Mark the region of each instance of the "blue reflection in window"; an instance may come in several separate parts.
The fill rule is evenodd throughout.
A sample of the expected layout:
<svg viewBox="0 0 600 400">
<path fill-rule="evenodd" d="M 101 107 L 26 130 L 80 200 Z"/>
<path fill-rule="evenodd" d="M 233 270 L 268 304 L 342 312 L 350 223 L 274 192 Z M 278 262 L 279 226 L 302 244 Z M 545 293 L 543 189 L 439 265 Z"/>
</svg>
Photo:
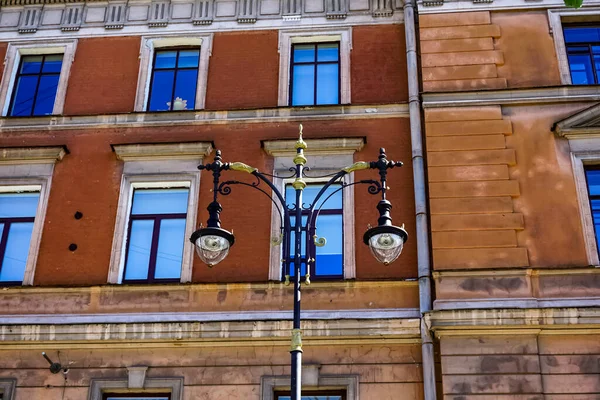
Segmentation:
<svg viewBox="0 0 600 400">
<path fill-rule="evenodd" d="M 292 106 L 338 104 L 340 100 L 340 84 L 339 43 L 298 44 L 293 45 L 291 65 L 290 100 Z"/>
<path fill-rule="evenodd" d="M 171 49 L 156 52 L 152 74 L 148 104 L 148 111 L 191 110 L 195 108 L 195 104 L 199 62 L 199 49 Z"/>
<path fill-rule="evenodd" d="M 21 62 L 15 81 L 9 115 L 14 116 L 29 116 L 48 115 L 52 114 L 59 81 L 62 64 L 63 54 L 55 55 L 23 56 Z"/>
<path fill-rule="evenodd" d="M 134 191 L 130 219 L 130 223 L 125 266 L 124 281 L 130 283 L 136 283 L 168 281 L 178 281 L 181 276 L 181 269 L 183 258 L 183 247 L 185 240 L 185 233 L 186 217 L 188 205 L 189 189 L 185 188 L 173 188 L 171 189 L 138 189 Z"/>
<path fill-rule="evenodd" d="M 34 221 L 39 200 L 39 192 L 31 193 L 0 193 L 0 281 L 4 284 L 21 284 L 24 278 L 26 266 L 33 229 Z"/>
<path fill-rule="evenodd" d="M 600 169 L 587 169 L 586 174 L 588 190 L 593 221 L 595 229 L 597 244 L 600 244 Z"/>
<path fill-rule="evenodd" d="M 311 239 L 315 232 L 317 236 L 326 238 L 326 244 L 322 247 L 317 247 L 312 240 L 308 240 L 309 253 L 317 259 L 310 266 L 310 273 L 312 278 L 343 278 L 343 193 L 339 184 L 334 184 L 325 190 L 315 205 L 315 210 L 322 209 L 316 221 L 316 232 L 313 226 L 309 235 Z M 303 191 L 303 207 L 308 207 L 315 202 L 317 194 L 322 190 L 324 185 L 318 184 L 309 184 Z M 296 191 L 291 185 L 287 185 L 285 193 L 287 207 L 293 207 L 296 200 Z M 306 231 L 302 230 L 301 253 L 303 258 L 307 258 L 306 245 Z M 292 231 L 290 236 L 292 259 L 295 253 L 294 248 L 295 233 Z M 302 226 L 306 226 L 308 215 L 308 211 L 303 211 Z M 302 262 L 301 269 L 301 274 L 306 275 L 306 265 Z M 289 272 L 291 277 L 295 275 L 293 263 Z M 293 215 L 291 219 L 292 227 L 295 222 Z"/>
<path fill-rule="evenodd" d="M 565 27 L 563 31 L 566 45 L 567 45 L 567 54 L 571 75 L 571 79 L 573 84 L 583 85 L 598 84 L 598 72 L 600 65 L 600 28 L 596 27 Z"/>
</svg>

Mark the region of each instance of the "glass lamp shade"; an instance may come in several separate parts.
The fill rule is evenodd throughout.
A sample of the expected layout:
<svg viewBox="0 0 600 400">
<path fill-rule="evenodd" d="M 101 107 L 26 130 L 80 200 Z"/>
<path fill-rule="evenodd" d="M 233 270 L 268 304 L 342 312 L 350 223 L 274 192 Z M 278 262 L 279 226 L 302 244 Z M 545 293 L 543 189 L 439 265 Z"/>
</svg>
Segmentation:
<svg viewBox="0 0 600 400">
<path fill-rule="evenodd" d="M 364 241 L 369 247 L 373 255 L 377 260 L 385 265 L 388 265 L 396 260 L 402 252 L 403 246 L 408 238 L 407 232 L 402 228 L 389 225 L 385 225 L 369 229 L 364 236 Z"/>
<path fill-rule="evenodd" d="M 230 248 L 234 243 L 234 236 L 229 232 L 220 228 L 209 228 L 200 229 L 192 234 L 190 240 L 195 246 L 197 254 L 202 261 L 210 267 L 214 266 L 223 260 L 228 255 Z"/>
</svg>

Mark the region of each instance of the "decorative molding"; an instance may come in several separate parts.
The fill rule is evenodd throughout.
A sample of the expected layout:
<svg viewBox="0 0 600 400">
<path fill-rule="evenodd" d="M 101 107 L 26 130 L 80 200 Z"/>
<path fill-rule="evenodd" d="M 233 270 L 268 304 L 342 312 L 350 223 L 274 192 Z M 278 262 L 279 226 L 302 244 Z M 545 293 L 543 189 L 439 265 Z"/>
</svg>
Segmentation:
<svg viewBox="0 0 600 400">
<path fill-rule="evenodd" d="M 149 367 L 145 366 L 134 366 L 130 367 L 127 367 L 128 379 L 128 389 L 139 389 L 145 387 L 146 373 Z"/>
<path fill-rule="evenodd" d="M 90 387 L 88 395 L 88 400 L 103 400 L 103 393 L 112 392 L 126 393 L 131 392 L 140 393 L 140 388 L 130 388 L 128 379 L 104 379 L 92 378 L 90 381 Z M 170 400 L 182 400 L 183 396 L 184 378 L 172 377 L 174 378 L 149 378 L 145 379 L 142 393 L 145 391 L 151 393 L 162 392 L 171 393 Z"/>
<path fill-rule="evenodd" d="M 600 101 L 600 85 L 574 85 L 572 86 L 560 86 L 530 89 L 509 89 L 477 91 L 453 92 L 423 94 L 423 108 L 451 107 L 495 105 L 541 104 L 592 101 Z"/>
<path fill-rule="evenodd" d="M 82 348 L 91 347 L 109 347 L 113 348 L 128 347 L 203 346 L 233 346 L 254 344 L 259 345 L 280 345 L 289 346 L 289 333 L 292 327 L 292 321 L 254 321 L 229 322 L 128 323 L 106 324 L 43 325 L 38 324 L 16 325 L 0 325 L 0 342 L 4 348 L 14 348 L 20 345 L 30 347 L 34 344 L 43 344 L 58 348 L 75 343 Z M 329 345 L 333 343 L 376 343 L 411 342 L 420 341 L 420 319 L 355 320 L 302 320 L 303 341 L 315 345 Z"/>
<path fill-rule="evenodd" d="M 556 8 L 561 8 L 567 11 L 572 9 L 567 8 L 562 0 L 505 0 L 501 1 L 487 0 L 418 0 L 419 14 L 447 13 L 460 12 L 477 11 L 524 10 Z M 592 0 L 584 3 L 583 9 L 600 5 L 600 1 L 596 0 Z"/>
<path fill-rule="evenodd" d="M 63 116 L 4 118 L 0 118 L 0 128 L 3 132 L 20 131 L 39 131 L 77 129 L 89 129 L 173 126 L 188 126 L 212 124 L 262 123 L 303 122 L 307 120 L 342 120 L 388 118 L 408 118 L 408 104 L 389 104 L 387 105 L 357 106 L 348 106 L 340 105 L 320 107 L 290 107 L 244 110 L 216 111 L 133 113 L 82 116 Z"/>
<path fill-rule="evenodd" d="M 362 150 L 366 139 L 362 137 L 349 137 L 347 138 L 315 139 L 306 139 L 308 149 L 304 150 L 308 154 L 320 155 L 341 154 L 353 154 L 358 151 Z M 295 149 L 296 140 L 267 140 L 261 142 L 266 153 L 272 156 L 278 157 L 287 156 L 287 157 L 296 155 L 296 147 Z"/>
<path fill-rule="evenodd" d="M 47 147 L 18 147 L 0 148 L 0 165 L 5 164 L 47 164 L 62 160 L 65 155 L 69 153 L 69 152 L 66 146 L 49 146 Z"/>
<path fill-rule="evenodd" d="M 115 144 L 111 145 L 118 159 L 126 162 L 133 161 L 152 161 L 168 159 L 189 159 L 198 160 L 210 154 L 213 150 L 213 146 L 211 142 L 185 142 L 181 143 L 168 143 L 136 144 Z"/>
<path fill-rule="evenodd" d="M 179 312 L 175 313 L 169 312 L 146 313 L 74 314 L 38 314 L 0 315 L 0 325 L 33 325 L 37 324 L 50 325 L 103 324 L 148 323 L 214 322 L 221 321 L 239 322 L 244 321 L 290 321 L 294 318 L 292 311 L 266 311 L 214 312 Z M 302 310 L 302 320 L 376 320 L 399 319 L 417 319 L 421 317 L 418 309 L 402 309 L 362 309 L 329 311 L 331 310 Z"/>
<path fill-rule="evenodd" d="M 562 307 L 566 308 L 581 307 L 593 307 L 600 304 L 600 298 L 596 297 L 589 297 L 585 298 L 497 298 L 475 299 L 445 300 L 434 300 L 434 310 L 463 310 L 476 309 L 480 310 L 485 309 L 542 309 Z"/>
<path fill-rule="evenodd" d="M 346 375 L 317 375 L 317 382 L 311 382 L 309 377 L 306 376 L 306 371 L 310 371 L 312 366 L 308 365 L 303 367 L 301 382 L 302 382 L 302 390 L 334 389 L 344 389 L 346 392 L 346 400 L 359 400 L 359 380 L 360 376 L 358 374 Z M 290 376 L 263 376 L 261 379 L 261 385 L 260 400 L 275 400 L 273 395 L 276 390 L 290 390 Z"/>
</svg>

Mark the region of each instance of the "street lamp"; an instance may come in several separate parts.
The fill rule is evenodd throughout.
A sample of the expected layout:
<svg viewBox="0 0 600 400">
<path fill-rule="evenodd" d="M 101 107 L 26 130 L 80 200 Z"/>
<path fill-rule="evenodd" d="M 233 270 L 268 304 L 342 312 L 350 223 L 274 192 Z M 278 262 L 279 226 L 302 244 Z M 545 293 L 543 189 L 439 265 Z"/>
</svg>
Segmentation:
<svg viewBox="0 0 600 400">
<path fill-rule="evenodd" d="M 377 206 L 379 212 L 378 225 L 367 230 L 362 239 L 377 260 L 387 266 L 398 258 L 407 239 L 408 235 L 404 228 L 392 225 L 391 212 L 392 205 L 386 198 L 387 185 L 386 180 L 388 169 L 401 166 L 403 163 L 387 160 L 384 148 L 380 149 L 378 160 L 370 162 L 356 162 L 334 174 L 320 190 L 311 204 L 305 207 L 302 200 L 303 190 L 307 185 L 304 179 L 308 170 L 304 153 L 307 146 L 302 137 L 302 125 L 300 125 L 299 138 L 295 145 L 296 155 L 293 160 L 295 167 L 291 168 L 294 172 L 292 185 L 295 190 L 295 203 L 291 206 L 287 206 L 283 195 L 267 176 L 257 169 L 240 162 L 227 163 L 222 161 L 221 152 L 217 150 L 213 163 L 198 166 L 198 169 L 211 171 L 213 175 L 213 200 L 207 208 L 209 215 L 206 227 L 201 227 L 191 235 L 190 240 L 196 247 L 196 252 L 203 262 L 212 267 L 224 259 L 234 243 L 234 235 L 221 227 L 220 216 L 222 208 L 218 200 L 218 195 L 230 195 L 232 184 L 245 185 L 258 190 L 269 197 L 275 205 L 282 220 L 280 237 L 274 243 L 278 245 L 283 244 L 281 262 L 286 275 L 286 283 L 289 283 L 292 264 L 294 273 L 294 300 L 291 354 L 292 365 L 291 378 L 291 400 L 301 400 L 301 359 L 302 349 L 300 321 L 301 264 L 305 263 L 308 272 L 316 257 L 308 244 L 312 241 L 318 246 L 322 246 L 325 241 L 316 235 L 316 220 L 324 203 L 334 194 L 350 185 L 367 184 L 369 193 L 382 196 Z M 343 177 L 351 172 L 366 169 L 376 169 L 380 174 L 379 180 L 363 180 L 352 183 L 343 183 Z M 220 182 L 221 172 L 227 170 L 241 171 L 252 174 L 257 178 L 256 182 L 250 183 L 232 180 Z M 326 197 L 317 209 L 316 205 L 332 184 L 341 186 Z M 301 254 L 303 236 L 302 231 L 306 232 L 306 255 Z M 259 186 L 262 181 L 272 190 L 273 196 Z M 304 282 L 310 283 L 308 273 Z M 290 239 L 294 232 L 294 244 Z M 303 210 L 306 218 L 303 220 Z"/>
</svg>

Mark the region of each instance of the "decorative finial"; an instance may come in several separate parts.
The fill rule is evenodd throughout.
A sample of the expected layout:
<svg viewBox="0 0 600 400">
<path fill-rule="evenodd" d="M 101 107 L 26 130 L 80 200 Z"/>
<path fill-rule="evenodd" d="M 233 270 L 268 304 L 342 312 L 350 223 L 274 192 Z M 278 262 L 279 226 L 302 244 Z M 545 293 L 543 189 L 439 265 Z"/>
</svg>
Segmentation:
<svg viewBox="0 0 600 400">
<path fill-rule="evenodd" d="M 301 124 L 299 124 L 299 136 L 300 140 L 302 140 L 303 130 L 303 125 Z"/>
<path fill-rule="evenodd" d="M 307 146 L 306 141 L 305 143 L 302 136 L 303 134 L 303 125 L 301 124 L 299 124 L 299 137 L 295 145 L 296 150 L 297 149 L 301 149 L 303 150 L 307 148 Z"/>
</svg>

